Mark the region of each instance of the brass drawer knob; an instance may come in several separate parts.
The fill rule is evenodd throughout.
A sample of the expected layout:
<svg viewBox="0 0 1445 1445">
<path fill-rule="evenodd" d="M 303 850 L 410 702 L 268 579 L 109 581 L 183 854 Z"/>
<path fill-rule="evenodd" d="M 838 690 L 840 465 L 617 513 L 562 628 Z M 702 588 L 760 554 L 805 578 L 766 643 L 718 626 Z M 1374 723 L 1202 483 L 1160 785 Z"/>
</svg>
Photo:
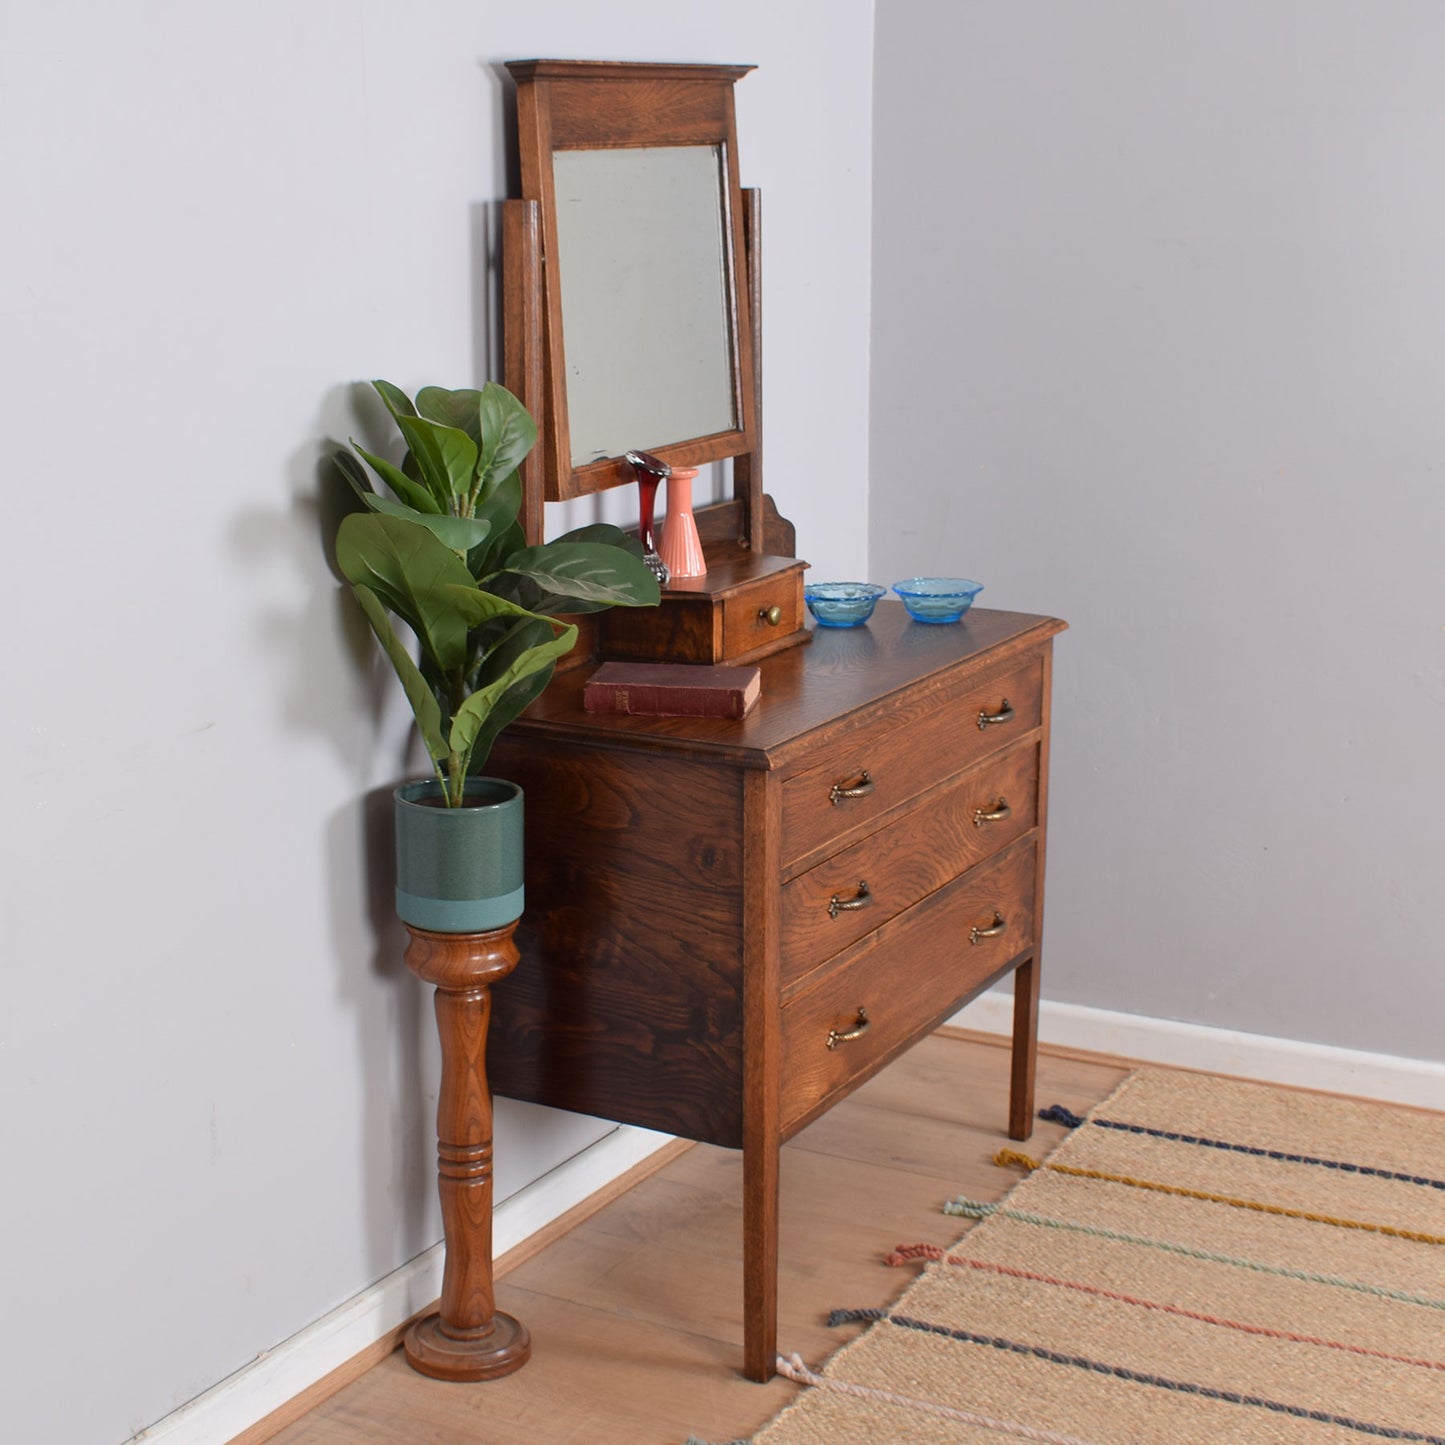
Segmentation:
<svg viewBox="0 0 1445 1445">
<path fill-rule="evenodd" d="M 865 1007 L 859 1005 L 853 1027 L 843 1031 L 829 1029 L 826 1046 L 829 1051 L 834 1050 L 838 1044 L 852 1041 L 857 1039 L 867 1032 L 871 1025 Z"/>
<path fill-rule="evenodd" d="M 860 880 L 854 896 L 849 900 L 836 893 L 831 896 L 828 908 L 829 918 L 836 918 L 840 913 L 862 909 L 872 903 L 872 896 L 865 881 Z"/>
<path fill-rule="evenodd" d="M 986 939 L 998 936 L 1004 932 L 1007 926 L 1006 921 L 999 911 L 995 908 L 992 924 L 984 926 L 975 925 L 970 931 L 969 940 L 971 944 L 976 945 Z"/>
<path fill-rule="evenodd" d="M 1006 723 L 1013 719 L 1015 713 L 1009 700 L 1005 698 L 1002 702 L 1000 709 L 994 713 L 979 711 L 977 724 L 979 729 L 983 730 L 992 725 L 998 725 Z"/>
<path fill-rule="evenodd" d="M 779 605 L 775 604 L 767 608 L 760 608 L 758 612 L 758 620 L 774 627 L 780 625 L 783 615 L 783 611 Z"/>
<path fill-rule="evenodd" d="M 875 785 L 868 770 L 863 770 L 855 783 L 835 783 L 830 790 L 830 803 L 835 806 L 845 799 L 854 799 L 864 797 L 872 793 Z"/>
<path fill-rule="evenodd" d="M 1011 814 L 1011 810 L 1006 800 L 1001 797 L 990 805 L 976 809 L 973 815 L 973 823 L 975 827 L 981 827 L 987 824 L 1007 819 Z"/>
</svg>

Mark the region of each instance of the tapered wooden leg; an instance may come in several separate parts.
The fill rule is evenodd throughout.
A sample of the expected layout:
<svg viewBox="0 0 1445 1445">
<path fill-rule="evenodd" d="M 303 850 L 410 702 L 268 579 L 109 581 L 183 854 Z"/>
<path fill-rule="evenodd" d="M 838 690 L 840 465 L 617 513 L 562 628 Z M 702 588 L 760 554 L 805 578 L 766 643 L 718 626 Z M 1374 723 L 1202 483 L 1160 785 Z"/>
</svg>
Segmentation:
<svg viewBox="0 0 1445 1445">
<path fill-rule="evenodd" d="M 1014 974 L 1014 1010 L 1011 1067 L 1009 1134 L 1015 1140 L 1026 1140 L 1033 1131 L 1039 990 L 1038 958 L 1034 956 L 1019 965 Z"/>
<path fill-rule="evenodd" d="M 744 1227 L 743 1250 L 744 1293 L 744 1373 L 751 1381 L 766 1382 L 775 1375 L 777 1324 L 777 1279 L 779 1208 L 779 1143 L 775 1137 L 770 1141 L 744 1145 Z"/>
<path fill-rule="evenodd" d="M 465 934 L 434 933 L 410 926 L 406 962 L 417 976 L 436 986 L 435 1008 L 442 1053 L 442 1070 L 438 1104 L 438 1182 L 445 1238 L 445 1259 L 439 1311 L 415 1323 L 404 1338 L 408 1362 L 422 1374 L 451 1381 L 479 1381 L 503 1376 L 521 1367 L 530 1356 L 530 1336 L 516 1319 L 495 1309 L 492 1268 L 493 1110 L 486 1074 L 486 1043 L 490 1014 L 490 986 L 510 973 L 519 960 L 512 925 L 490 932 Z"/>
</svg>

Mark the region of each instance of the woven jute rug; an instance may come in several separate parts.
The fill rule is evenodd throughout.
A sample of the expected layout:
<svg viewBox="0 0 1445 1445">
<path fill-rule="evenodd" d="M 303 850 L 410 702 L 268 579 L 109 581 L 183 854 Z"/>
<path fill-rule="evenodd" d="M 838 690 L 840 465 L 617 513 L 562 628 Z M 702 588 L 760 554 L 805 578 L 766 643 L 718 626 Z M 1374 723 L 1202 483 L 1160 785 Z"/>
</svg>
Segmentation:
<svg viewBox="0 0 1445 1445">
<path fill-rule="evenodd" d="M 947 1253 L 921 1246 L 899 1249 L 892 1262 L 933 1258 L 892 1307 L 837 1311 L 835 1323 L 867 1317 L 875 1322 L 815 1372 L 797 1356 L 779 1363 L 802 1387 L 798 1398 L 754 1438 L 754 1445 L 1040 1441 L 1055 1445 L 1355 1445 L 1374 1439 L 1445 1445 L 1445 1117 L 1178 1072 L 1138 1070 L 1084 1119 L 1055 1113 L 1072 1131 L 1045 1160 L 1005 1149 L 996 1163 L 1028 1172 L 999 1205 L 954 1200 L 948 1211 L 977 1221 Z"/>
</svg>

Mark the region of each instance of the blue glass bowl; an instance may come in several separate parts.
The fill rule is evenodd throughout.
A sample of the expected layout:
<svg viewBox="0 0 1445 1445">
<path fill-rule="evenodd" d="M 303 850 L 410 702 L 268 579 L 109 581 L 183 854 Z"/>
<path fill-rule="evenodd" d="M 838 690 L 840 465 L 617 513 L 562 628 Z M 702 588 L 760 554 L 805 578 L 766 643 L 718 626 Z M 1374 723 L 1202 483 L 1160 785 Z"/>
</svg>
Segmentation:
<svg viewBox="0 0 1445 1445">
<path fill-rule="evenodd" d="M 860 582 L 830 582 L 804 585 L 804 599 L 811 614 L 822 627 L 847 628 L 860 626 L 868 621 L 879 597 L 883 595 L 886 589 L 875 584 Z"/>
<path fill-rule="evenodd" d="M 893 584 L 893 590 L 899 595 L 912 619 L 923 623 L 940 624 L 956 622 L 967 612 L 977 594 L 983 589 L 982 584 L 967 579 L 951 578 L 914 578 Z"/>
</svg>

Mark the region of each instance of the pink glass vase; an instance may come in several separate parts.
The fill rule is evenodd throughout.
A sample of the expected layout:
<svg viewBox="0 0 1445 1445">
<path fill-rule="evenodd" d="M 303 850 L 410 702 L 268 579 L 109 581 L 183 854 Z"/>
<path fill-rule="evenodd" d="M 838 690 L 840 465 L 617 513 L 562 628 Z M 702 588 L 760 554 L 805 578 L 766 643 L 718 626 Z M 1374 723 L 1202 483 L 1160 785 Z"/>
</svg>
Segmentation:
<svg viewBox="0 0 1445 1445">
<path fill-rule="evenodd" d="M 707 569 L 693 511 L 692 484 L 698 472 L 697 467 L 673 467 L 667 479 L 666 514 L 659 552 L 672 580 L 704 577 Z"/>
</svg>

